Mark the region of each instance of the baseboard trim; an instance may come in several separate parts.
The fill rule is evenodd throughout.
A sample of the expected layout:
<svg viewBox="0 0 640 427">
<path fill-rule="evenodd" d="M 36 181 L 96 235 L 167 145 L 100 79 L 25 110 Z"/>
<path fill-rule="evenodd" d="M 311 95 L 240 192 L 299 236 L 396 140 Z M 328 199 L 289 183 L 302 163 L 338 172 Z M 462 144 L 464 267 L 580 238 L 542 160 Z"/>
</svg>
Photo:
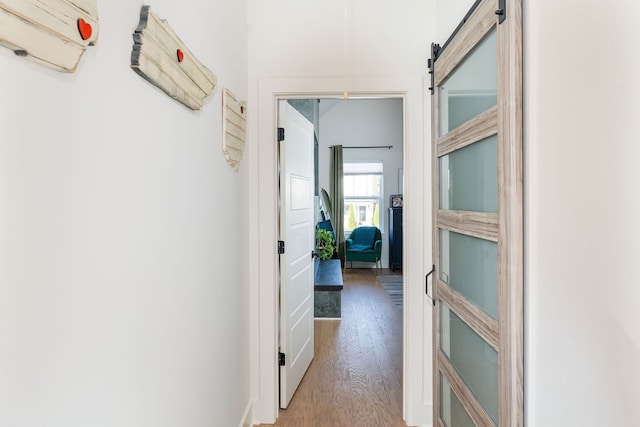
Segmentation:
<svg viewBox="0 0 640 427">
<path fill-rule="evenodd" d="M 243 414 L 242 420 L 240 422 L 239 427 L 253 427 L 253 406 L 254 402 L 250 401 L 247 405 Z"/>
</svg>

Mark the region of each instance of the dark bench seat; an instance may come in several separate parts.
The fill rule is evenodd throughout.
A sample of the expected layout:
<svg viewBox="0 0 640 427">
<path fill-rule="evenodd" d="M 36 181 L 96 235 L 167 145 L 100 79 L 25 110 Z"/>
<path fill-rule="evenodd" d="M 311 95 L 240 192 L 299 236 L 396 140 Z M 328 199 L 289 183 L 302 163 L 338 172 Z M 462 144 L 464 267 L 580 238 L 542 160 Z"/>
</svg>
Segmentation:
<svg viewBox="0 0 640 427">
<path fill-rule="evenodd" d="M 315 264 L 314 297 L 314 317 L 325 318 L 341 318 L 341 292 L 343 288 L 343 284 L 341 263 L 339 259 L 332 259 L 323 261 L 316 260 Z"/>
</svg>

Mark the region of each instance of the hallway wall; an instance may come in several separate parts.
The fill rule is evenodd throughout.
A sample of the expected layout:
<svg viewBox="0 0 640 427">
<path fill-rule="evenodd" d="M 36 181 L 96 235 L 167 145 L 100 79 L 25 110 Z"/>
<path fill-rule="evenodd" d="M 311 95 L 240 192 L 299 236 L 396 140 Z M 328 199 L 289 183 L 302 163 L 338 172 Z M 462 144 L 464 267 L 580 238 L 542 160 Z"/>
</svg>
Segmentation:
<svg viewBox="0 0 640 427">
<path fill-rule="evenodd" d="M 525 112 L 526 230 L 528 320 L 527 369 L 528 420 L 530 426 L 640 426 L 640 407 L 636 404 L 640 393 L 640 311 L 636 308 L 640 297 L 636 268 L 640 245 L 640 201 L 638 197 L 640 142 L 640 84 L 637 78 L 640 60 L 636 54 L 640 31 L 635 18 L 640 12 L 640 4 L 630 0 L 617 1 L 615 8 L 601 2 L 543 1 L 525 2 L 526 102 Z"/>
<path fill-rule="evenodd" d="M 219 84 L 200 112 L 189 111 L 129 69 L 133 32 L 138 24 L 141 3 L 122 0 L 99 1 L 100 31 L 97 47 L 88 48 L 75 74 L 63 74 L 26 61 L 0 47 L 0 306 L 0 425 L 16 427 L 161 426 L 238 426 L 249 403 L 248 273 L 243 262 L 248 232 L 248 171 L 244 163 L 237 172 L 228 167 L 221 151 L 221 89 L 228 86 L 241 100 L 247 97 L 246 2 L 155 0 L 153 10 L 168 22 L 195 55 L 218 75 Z"/>
</svg>

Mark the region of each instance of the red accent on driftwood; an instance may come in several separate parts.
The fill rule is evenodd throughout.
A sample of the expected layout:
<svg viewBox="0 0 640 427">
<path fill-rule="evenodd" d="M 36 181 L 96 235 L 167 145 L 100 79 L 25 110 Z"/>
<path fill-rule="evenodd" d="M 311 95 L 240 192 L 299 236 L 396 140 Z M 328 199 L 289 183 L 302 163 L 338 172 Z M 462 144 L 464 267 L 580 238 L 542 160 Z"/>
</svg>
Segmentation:
<svg viewBox="0 0 640 427">
<path fill-rule="evenodd" d="M 78 18 L 77 23 L 78 28 L 80 35 L 83 40 L 86 40 L 90 38 L 92 34 L 92 28 L 91 24 L 87 22 L 82 18 Z"/>
<path fill-rule="evenodd" d="M 178 62 L 182 62 L 184 58 L 184 54 L 182 50 L 181 49 L 177 49 L 177 58 Z"/>
</svg>

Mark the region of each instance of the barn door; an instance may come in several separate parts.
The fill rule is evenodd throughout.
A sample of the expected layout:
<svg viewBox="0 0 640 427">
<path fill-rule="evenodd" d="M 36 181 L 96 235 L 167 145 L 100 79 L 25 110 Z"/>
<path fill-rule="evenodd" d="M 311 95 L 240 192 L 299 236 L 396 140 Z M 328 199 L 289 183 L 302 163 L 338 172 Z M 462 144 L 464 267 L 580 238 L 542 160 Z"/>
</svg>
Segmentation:
<svg viewBox="0 0 640 427">
<path fill-rule="evenodd" d="M 450 427 L 483 426 L 523 426 L 523 294 L 522 167 L 521 1 L 486 0 L 477 2 L 458 29 L 442 48 L 434 44 L 432 61 L 433 91 L 432 108 L 434 239 L 435 268 L 434 283 L 434 425 Z"/>
</svg>

